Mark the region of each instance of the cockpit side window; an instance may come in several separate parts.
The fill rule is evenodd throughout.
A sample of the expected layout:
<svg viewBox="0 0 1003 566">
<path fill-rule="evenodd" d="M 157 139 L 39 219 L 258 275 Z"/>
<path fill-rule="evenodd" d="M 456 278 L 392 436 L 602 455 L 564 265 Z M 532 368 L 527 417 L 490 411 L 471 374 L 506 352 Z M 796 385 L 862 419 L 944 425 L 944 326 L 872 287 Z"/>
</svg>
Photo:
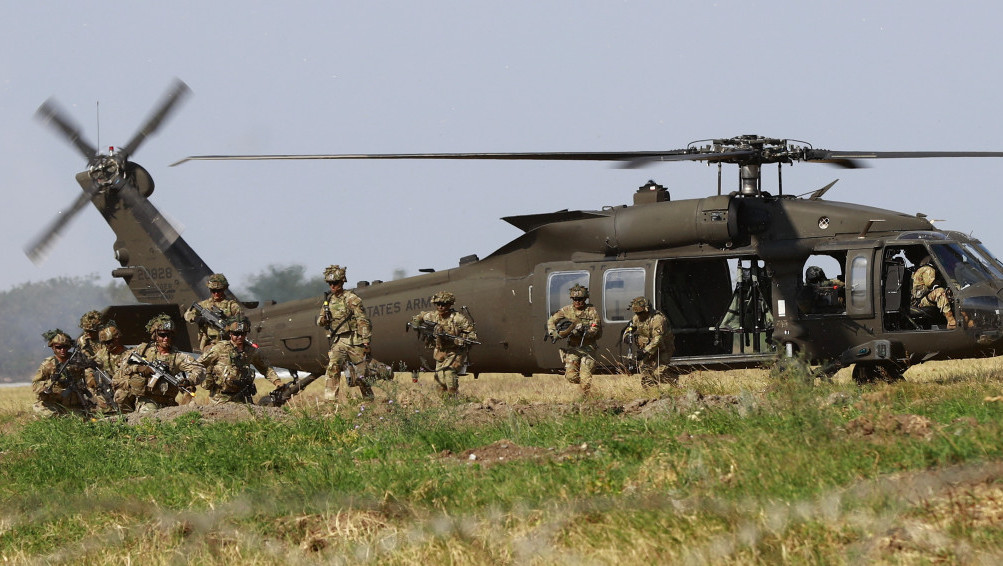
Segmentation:
<svg viewBox="0 0 1003 566">
<path fill-rule="evenodd" d="M 989 280 L 990 276 L 984 265 L 972 251 L 966 251 L 961 245 L 952 243 L 950 244 L 940 244 L 932 245 L 931 248 L 938 261 L 943 268 L 942 276 L 956 283 L 959 288 L 963 288 Z"/>
</svg>

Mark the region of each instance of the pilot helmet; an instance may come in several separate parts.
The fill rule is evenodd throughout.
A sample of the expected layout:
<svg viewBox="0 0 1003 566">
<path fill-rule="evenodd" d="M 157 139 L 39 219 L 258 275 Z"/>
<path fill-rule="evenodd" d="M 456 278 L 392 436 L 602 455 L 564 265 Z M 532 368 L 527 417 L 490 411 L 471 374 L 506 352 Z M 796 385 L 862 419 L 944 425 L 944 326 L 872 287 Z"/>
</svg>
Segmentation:
<svg viewBox="0 0 1003 566">
<path fill-rule="evenodd" d="M 578 298 L 587 299 L 589 295 L 588 289 L 580 284 L 576 284 L 570 288 L 569 293 L 570 298 L 574 299 Z"/>
<path fill-rule="evenodd" d="M 98 330 L 101 323 L 101 313 L 95 310 L 92 310 L 85 313 L 81 318 L 79 324 L 80 328 L 88 332 Z"/>
<path fill-rule="evenodd" d="M 41 335 L 46 339 L 48 347 L 58 344 L 64 344 L 70 346 L 74 345 L 71 337 L 59 328 L 45 332 Z"/>
<path fill-rule="evenodd" d="M 146 326 L 146 330 L 153 336 L 160 331 L 174 333 L 175 329 L 173 320 L 166 314 L 162 313 L 150 320 Z"/>
<path fill-rule="evenodd" d="M 433 294 L 431 302 L 434 304 L 442 304 L 451 305 L 455 303 L 455 297 L 453 293 L 444 291 Z"/>
<path fill-rule="evenodd" d="M 346 268 L 336 265 L 331 265 L 324 269 L 324 277 L 326 282 L 329 283 L 346 282 Z"/>
<path fill-rule="evenodd" d="M 647 312 L 650 308 L 650 303 L 644 296 L 640 296 L 635 298 L 631 301 L 630 306 L 631 311 L 636 313 Z"/>
<path fill-rule="evenodd" d="M 221 273 L 215 273 L 209 276 L 207 285 L 208 289 L 213 290 L 223 290 L 227 289 L 229 285 L 226 277 Z"/>
<path fill-rule="evenodd" d="M 822 268 L 815 266 L 811 266 L 806 269 L 805 279 L 806 283 L 813 284 L 817 284 L 822 282 L 827 278 Z"/>
</svg>

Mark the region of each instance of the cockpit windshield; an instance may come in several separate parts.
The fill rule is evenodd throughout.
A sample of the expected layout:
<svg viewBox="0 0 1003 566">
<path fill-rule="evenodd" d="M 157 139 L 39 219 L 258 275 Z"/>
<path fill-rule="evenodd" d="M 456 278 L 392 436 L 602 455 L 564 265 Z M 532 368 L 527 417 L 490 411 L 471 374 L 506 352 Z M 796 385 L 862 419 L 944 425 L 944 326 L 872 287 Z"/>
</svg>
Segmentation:
<svg viewBox="0 0 1003 566">
<path fill-rule="evenodd" d="M 935 244 L 930 246 L 944 270 L 943 275 L 951 279 L 962 289 L 975 284 L 985 282 L 997 276 L 993 274 L 993 270 L 989 268 L 985 259 L 971 245 L 965 244 L 947 243 L 943 244 Z"/>
<path fill-rule="evenodd" d="M 986 260 L 985 263 L 988 269 L 999 279 L 1003 279 L 1003 263 L 997 258 L 982 244 L 971 244 L 972 247 Z"/>
</svg>

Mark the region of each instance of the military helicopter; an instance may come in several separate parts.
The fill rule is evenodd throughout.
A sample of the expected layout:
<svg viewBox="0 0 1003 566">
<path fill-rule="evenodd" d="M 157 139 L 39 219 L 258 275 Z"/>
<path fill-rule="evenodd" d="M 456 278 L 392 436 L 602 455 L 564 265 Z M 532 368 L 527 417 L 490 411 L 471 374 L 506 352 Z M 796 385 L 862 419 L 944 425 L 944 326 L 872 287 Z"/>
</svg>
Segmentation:
<svg viewBox="0 0 1003 566">
<path fill-rule="evenodd" d="M 466 159 L 611 161 L 630 166 L 659 162 L 698 161 L 718 164 L 717 194 L 700 199 L 672 200 L 667 189 L 651 181 L 634 191 L 632 204 L 592 210 L 567 210 L 502 218 L 525 233 L 483 258 L 461 257 L 458 267 L 393 281 L 358 281 L 355 291 L 364 301 L 374 326 L 373 357 L 414 369 L 422 366 L 423 347 L 404 331 L 412 314 L 431 308 L 429 296 L 440 290 L 452 291 L 476 314 L 481 344 L 473 351 L 476 372 L 532 373 L 562 368 L 556 346 L 545 341 L 545 319 L 567 302 L 568 290 L 577 283 L 588 287 L 607 328 L 599 342 L 601 365 L 619 367 L 620 331 L 629 323 L 631 298 L 644 295 L 669 318 L 676 346 L 672 364 L 678 369 L 752 367 L 784 357 L 826 364 L 827 372 L 852 365 L 856 381 L 897 380 L 909 366 L 930 360 L 994 355 L 1003 340 L 1003 264 L 975 239 L 960 233 L 937 230 L 926 217 L 822 199 L 832 183 L 802 198 L 784 193 L 780 174 L 775 195 L 762 188 L 761 167 L 768 164 L 827 163 L 852 169 L 866 159 L 954 157 L 1003 157 L 1003 152 L 884 152 L 823 150 L 801 141 L 744 135 L 694 142 L 681 149 L 661 151 L 542 153 L 466 153 L 192 156 L 181 160 L 337 159 Z M 206 298 L 210 269 L 149 201 L 154 182 L 143 168 L 129 160 L 141 142 L 155 130 L 188 90 L 178 81 L 131 142 L 113 155 L 99 156 L 65 116 L 46 103 L 38 114 L 71 140 L 88 161 L 88 169 L 75 177 L 83 190 L 70 213 L 92 201 L 115 232 L 114 256 L 120 265 L 111 274 L 125 281 L 141 305 L 110 307 L 107 312 L 129 336 L 142 339 L 142 325 L 151 315 L 165 311 L 184 327 L 180 314 L 192 301 Z M 253 326 L 252 337 L 275 366 L 320 376 L 326 367 L 328 344 L 324 329 L 313 324 L 324 297 L 279 303 L 244 303 Z M 922 263 L 936 267 L 954 323 L 942 312 L 914 305 L 909 273 Z M 806 268 L 823 259 L 841 275 L 821 289 L 804 279 Z M 52 224 L 27 250 L 30 257 L 42 254 L 66 220 Z M 721 169 L 724 164 L 739 166 L 737 190 L 723 192 Z M 191 349 L 196 329 L 190 325 L 178 345 Z"/>
</svg>

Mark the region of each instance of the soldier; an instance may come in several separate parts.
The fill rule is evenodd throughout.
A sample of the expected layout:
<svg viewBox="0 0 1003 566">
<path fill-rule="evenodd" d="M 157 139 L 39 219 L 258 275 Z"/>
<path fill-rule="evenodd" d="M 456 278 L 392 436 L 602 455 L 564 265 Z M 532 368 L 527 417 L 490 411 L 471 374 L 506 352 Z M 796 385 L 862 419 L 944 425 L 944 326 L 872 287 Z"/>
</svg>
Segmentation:
<svg viewBox="0 0 1003 566">
<path fill-rule="evenodd" d="M 325 280 L 329 285 L 330 291 L 325 294 L 325 299 L 316 321 L 317 325 L 327 328 L 331 344 L 325 382 L 325 400 L 343 400 L 346 395 L 341 394 L 341 374 L 343 366 L 348 365 L 347 387 L 358 385 L 363 398 L 369 400 L 375 398 L 372 389 L 365 378 L 370 351 L 371 325 L 360 298 L 354 293 L 344 289 L 346 278 L 346 268 L 336 265 L 330 265 L 324 271 Z"/>
<path fill-rule="evenodd" d="M 630 308 L 634 314 L 630 323 L 624 332 L 632 332 L 637 347 L 636 356 L 642 387 L 649 387 L 666 381 L 666 375 L 670 370 L 668 363 L 674 351 L 674 337 L 668 326 L 666 317 L 659 311 L 651 312 L 651 305 L 645 297 L 639 296 L 631 301 Z M 678 378 L 673 375 L 669 379 L 674 383 Z"/>
<path fill-rule="evenodd" d="M 221 320 L 225 320 L 229 318 L 242 316 L 242 309 L 237 301 L 226 298 L 226 292 L 228 288 L 228 281 L 222 273 L 214 273 L 208 279 L 207 285 L 212 297 L 199 302 L 202 307 L 218 314 Z M 211 346 L 222 339 L 221 330 L 212 325 L 200 315 L 193 305 L 184 314 L 184 320 L 197 323 L 199 329 L 198 334 L 200 351 L 204 353 L 208 351 Z"/>
<path fill-rule="evenodd" d="M 43 335 L 54 354 L 43 361 L 32 380 L 32 391 L 37 397 L 32 409 L 36 414 L 49 416 L 72 413 L 87 416 L 94 405 L 86 384 L 85 365 L 72 358 L 73 339 L 60 329 L 46 331 Z"/>
<path fill-rule="evenodd" d="M 87 370 L 88 380 L 97 403 L 99 411 L 104 412 L 117 411 L 117 406 L 112 400 L 105 397 L 107 389 L 113 389 L 113 382 L 101 383 L 106 379 L 112 380 L 127 356 L 128 352 L 121 342 L 121 332 L 114 323 L 108 323 L 97 332 L 97 337 L 100 345 L 97 351 L 97 355 L 93 361 L 93 366 Z M 104 375 L 95 375 L 95 370 L 100 370 Z"/>
<path fill-rule="evenodd" d="M 798 296 L 798 304 L 802 312 L 809 313 L 839 313 L 845 311 L 845 283 L 838 277 L 829 279 L 822 268 L 814 265 L 807 268 L 805 274 L 805 284 Z"/>
<path fill-rule="evenodd" d="M 129 362 L 132 354 L 152 363 L 162 363 L 165 371 L 179 378 L 181 385 L 191 388 L 200 383 L 204 375 L 204 368 L 189 355 L 173 347 L 174 323 L 168 315 L 160 314 L 149 321 L 146 327 L 151 337 L 149 342 L 141 343 L 129 352 L 125 363 L 120 365 L 114 381 L 115 389 L 115 400 L 122 411 L 150 412 L 165 407 L 178 405 L 176 398 L 180 391 L 178 387 L 161 378 L 150 383 L 155 371 L 147 365 Z M 181 376 L 180 372 L 186 372 L 187 377 Z"/>
<path fill-rule="evenodd" d="M 196 361 L 206 369 L 206 376 L 203 385 L 210 393 L 210 398 L 215 405 L 229 402 L 252 403 L 256 389 L 254 381 L 256 369 L 276 387 L 282 386 L 282 382 L 258 348 L 246 340 L 250 327 L 250 322 L 245 316 L 227 319 L 226 333 L 229 339 L 217 342 Z"/>
<path fill-rule="evenodd" d="M 548 333 L 552 339 L 568 338 L 568 345 L 560 349 L 561 358 L 565 365 L 565 377 L 570 383 L 580 384 L 583 395 L 587 395 L 591 388 L 592 371 L 595 365 L 594 353 L 596 349 L 596 342 L 602 332 L 601 320 L 595 307 L 587 303 L 589 295 L 588 289 L 577 283 L 568 291 L 573 304 L 562 307 L 549 318 L 547 324 Z M 567 321 L 561 326 L 567 326 L 562 330 L 557 329 L 560 321 Z"/>
<path fill-rule="evenodd" d="M 84 314 L 80 319 L 79 326 L 83 331 L 76 341 L 77 347 L 89 360 L 96 360 L 100 348 L 99 343 L 98 331 L 102 325 L 102 314 L 94 309 Z"/>
<path fill-rule="evenodd" d="M 468 317 L 452 308 L 456 298 L 452 293 L 443 291 L 432 296 L 432 303 L 436 306 L 436 311 L 424 311 L 412 317 L 412 325 L 416 328 L 424 327 L 434 329 L 427 335 L 426 344 L 430 347 L 434 347 L 433 356 L 436 361 L 434 377 L 442 391 L 454 396 L 458 395 L 458 375 L 467 364 L 469 349 L 477 338 L 476 331 L 473 323 Z"/>
<path fill-rule="evenodd" d="M 941 285 L 942 281 L 932 263 L 931 257 L 921 248 L 913 247 L 906 249 L 906 255 L 914 265 L 915 269 L 912 275 L 911 298 L 911 307 L 921 309 L 934 306 L 945 318 L 947 329 L 953 329 L 957 327 L 956 321 L 947 289 Z"/>
</svg>

